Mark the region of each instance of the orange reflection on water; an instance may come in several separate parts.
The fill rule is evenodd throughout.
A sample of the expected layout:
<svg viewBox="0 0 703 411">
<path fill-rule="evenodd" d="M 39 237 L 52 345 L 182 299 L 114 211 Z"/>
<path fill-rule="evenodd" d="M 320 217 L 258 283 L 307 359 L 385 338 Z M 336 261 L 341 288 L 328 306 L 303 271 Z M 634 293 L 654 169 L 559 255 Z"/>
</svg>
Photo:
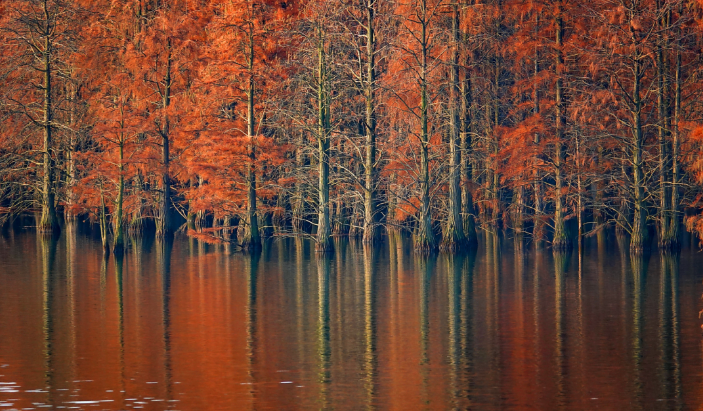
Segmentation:
<svg viewBox="0 0 703 411">
<path fill-rule="evenodd" d="M 686 251 L 680 256 L 634 258 L 603 248 L 559 255 L 487 237 L 479 249 L 461 256 L 418 256 L 411 252 L 407 239 L 393 236 L 376 250 L 364 249 L 360 244 L 339 240 L 334 256 L 320 258 L 304 239 L 274 241 L 260 254 L 244 254 L 189 239 L 161 242 L 146 238 L 134 240 L 123 260 L 103 259 L 98 244 L 83 234 L 69 231 L 56 241 L 21 232 L 0 237 L 0 405 L 4 408 L 77 407 L 81 409 L 459 409 L 663 409 L 700 407 L 703 359 L 697 314 L 701 289 L 697 268 L 703 260 L 699 254 Z"/>
</svg>

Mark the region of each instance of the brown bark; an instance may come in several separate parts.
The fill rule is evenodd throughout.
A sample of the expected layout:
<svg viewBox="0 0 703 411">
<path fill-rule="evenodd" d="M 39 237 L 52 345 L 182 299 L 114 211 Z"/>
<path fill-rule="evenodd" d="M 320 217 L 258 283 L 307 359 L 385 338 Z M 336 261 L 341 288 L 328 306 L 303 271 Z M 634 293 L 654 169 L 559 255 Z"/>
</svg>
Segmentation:
<svg viewBox="0 0 703 411">
<path fill-rule="evenodd" d="M 172 233 L 171 220 L 171 208 L 172 210 L 171 195 L 170 162 L 170 121 L 167 112 L 171 102 L 172 75 L 171 71 L 172 67 L 171 43 L 170 39 L 166 42 L 168 51 L 167 57 L 166 74 L 164 80 L 164 89 L 162 99 L 162 109 L 163 111 L 161 129 L 162 147 L 162 171 L 161 180 L 162 190 L 159 208 L 159 215 L 157 221 L 157 236 L 160 237 L 166 236 Z"/>
<path fill-rule="evenodd" d="M 366 68 L 365 95 L 366 111 L 365 116 L 366 146 L 364 201 L 363 244 L 373 244 L 379 239 L 379 233 L 377 228 L 376 193 L 376 113 L 375 88 L 376 84 L 375 63 L 376 44 L 374 23 L 375 9 L 374 10 L 375 0 L 367 0 L 366 7 L 366 35 L 367 39 L 366 50 Z"/>
<path fill-rule="evenodd" d="M 430 205 L 429 157 L 428 108 L 428 97 L 427 92 L 428 82 L 427 78 L 428 72 L 428 60 L 429 48 L 427 7 L 426 0 L 422 0 L 420 24 L 421 28 L 420 44 L 421 50 L 420 85 L 421 103 L 420 109 L 421 111 L 421 130 L 420 143 L 421 147 L 420 182 L 420 218 L 414 240 L 415 250 L 419 252 L 431 252 L 437 249 L 437 245 L 434 233 L 432 227 L 432 219 Z"/>
<path fill-rule="evenodd" d="M 254 75 L 254 41 L 253 32 L 254 28 L 250 26 L 248 34 L 248 52 L 247 59 L 248 77 L 247 94 L 247 136 L 249 141 L 248 148 L 248 157 L 249 161 L 246 169 L 247 191 L 247 200 L 246 221 L 242 243 L 243 247 L 251 249 L 261 248 L 261 238 L 258 221 L 257 212 L 256 155 L 255 117 L 254 114 L 254 94 L 255 90 Z"/>
<path fill-rule="evenodd" d="M 554 250 L 564 249 L 571 246 L 571 239 L 565 225 L 565 207 L 564 188 L 565 184 L 564 179 L 564 164 L 566 156 L 566 149 L 563 142 L 566 114 L 565 112 L 563 90 L 563 80 L 562 76 L 564 61 L 562 48 L 564 27 L 562 16 L 559 14 L 556 18 L 556 63 L 555 67 L 556 73 L 555 91 L 556 107 L 556 124 L 555 128 L 556 140 L 556 149 L 554 161 L 555 173 L 555 194 L 554 237 L 552 245 Z"/>
<path fill-rule="evenodd" d="M 471 158 L 473 151 L 472 145 L 473 119 L 473 107 L 472 76 L 471 72 L 466 72 L 464 80 L 462 83 L 462 105 L 463 119 L 460 145 L 461 157 L 461 169 L 460 171 L 462 183 L 461 187 L 462 193 L 462 200 L 461 198 L 463 228 L 468 244 L 475 246 L 477 243 L 477 238 L 475 226 L 475 212 L 471 190 L 472 176 Z"/>
<path fill-rule="evenodd" d="M 456 252 L 465 247 L 467 243 L 463 228 L 461 216 L 462 207 L 461 202 L 460 176 L 459 117 L 459 104 L 460 100 L 458 59 L 459 55 L 459 6 L 455 0 L 452 5 L 453 14 L 452 19 L 452 42 L 453 40 L 450 68 L 450 80 L 449 113 L 450 117 L 449 128 L 449 179 L 448 218 L 442 242 L 440 248 L 447 251 Z"/>
<path fill-rule="evenodd" d="M 39 232 L 50 234 L 59 234 L 60 228 L 56 212 L 55 201 L 54 161 L 51 154 L 53 148 L 52 135 L 53 128 L 52 123 L 53 119 L 52 82 L 52 50 L 54 46 L 51 34 L 52 28 L 47 16 L 45 23 L 45 27 L 42 62 L 43 82 L 43 121 L 42 125 L 44 134 L 43 137 L 43 171 L 42 194 L 42 213 L 39 228 Z M 47 1 L 43 1 L 45 15 L 49 16 Z"/>
<path fill-rule="evenodd" d="M 318 190 L 319 194 L 317 238 L 316 251 L 321 252 L 332 252 L 334 248 L 331 234 L 330 215 L 329 172 L 329 158 L 331 125 L 330 124 L 330 107 L 327 72 L 325 45 L 325 34 L 323 28 L 318 28 L 318 74 L 318 130 L 319 180 Z"/>
</svg>

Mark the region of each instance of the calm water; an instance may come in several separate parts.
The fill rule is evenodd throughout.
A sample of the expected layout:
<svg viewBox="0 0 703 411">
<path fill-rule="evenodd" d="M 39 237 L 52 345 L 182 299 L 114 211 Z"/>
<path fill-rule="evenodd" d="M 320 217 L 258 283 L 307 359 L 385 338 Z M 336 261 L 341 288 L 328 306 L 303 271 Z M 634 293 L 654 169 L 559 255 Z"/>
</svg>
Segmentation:
<svg viewBox="0 0 703 411">
<path fill-rule="evenodd" d="M 476 252 L 467 256 L 423 258 L 412 254 L 407 241 L 387 241 L 372 252 L 343 240 L 332 258 L 317 260 L 311 243 L 296 238 L 273 242 L 259 255 L 245 255 L 182 237 L 168 244 L 146 239 L 133 243 L 123 261 L 102 259 L 98 242 L 84 234 L 64 232 L 58 241 L 41 239 L 29 231 L 0 236 L 0 409 L 176 409 L 185 410 L 400 409 L 700 409 L 703 405 L 703 341 L 698 314 L 702 307 L 703 254 L 685 249 L 679 257 L 661 258 L 657 253 L 640 260 L 620 255 L 617 242 L 590 246 L 581 257 L 576 253 L 556 259 L 550 251 L 517 250 L 512 243 L 484 242 Z"/>
</svg>

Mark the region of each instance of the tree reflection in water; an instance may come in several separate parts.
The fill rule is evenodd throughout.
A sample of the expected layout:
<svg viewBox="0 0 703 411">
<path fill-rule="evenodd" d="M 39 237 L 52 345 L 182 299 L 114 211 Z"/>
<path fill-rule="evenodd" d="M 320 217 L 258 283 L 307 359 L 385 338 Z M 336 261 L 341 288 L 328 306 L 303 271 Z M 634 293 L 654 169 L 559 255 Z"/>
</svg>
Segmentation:
<svg viewBox="0 0 703 411">
<path fill-rule="evenodd" d="M 702 361 L 698 313 L 701 290 L 698 272 L 703 256 L 686 248 L 679 254 L 630 256 L 627 238 L 586 241 L 583 251 L 555 253 L 548 248 L 535 249 L 487 234 L 478 247 L 456 255 L 415 255 L 411 240 L 396 233 L 374 248 L 336 238 L 334 255 L 315 254 L 314 245 L 304 238 L 279 239 L 266 244 L 261 252 L 244 254 L 195 240 L 132 238 L 123 258 L 103 259 L 100 243 L 69 226 L 59 240 L 18 233 L 2 236 L 0 283 L 0 367 L 0 380 L 18 388 L 0 388 L 0 401 L 14 399 L 12 407 L 71 406 L 71 401 L 104 401 L 103 408 L 126 409 L 138 402 L 172 404 L 181 409 L 209 409 L 230 406 L 241 409 L 410 409 L 593 408 L 597 406 L 620 409 L 695 408 L 703 402 L 696 386 Z"/>
</svg>

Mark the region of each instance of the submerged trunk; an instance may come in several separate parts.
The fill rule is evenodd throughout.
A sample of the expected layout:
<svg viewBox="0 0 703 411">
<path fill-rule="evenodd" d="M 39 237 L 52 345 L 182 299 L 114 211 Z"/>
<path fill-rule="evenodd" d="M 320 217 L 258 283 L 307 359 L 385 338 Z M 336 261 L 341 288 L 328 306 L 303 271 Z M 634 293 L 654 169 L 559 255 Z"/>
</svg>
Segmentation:
<svg viewBox="0 0 703 411">
<path fill-rule="evenodd" d="M 286 231 L 288 224 L 286 217 L 286 210 L 289 209 L 289 196 L 279 195 L 276 201 L 276 209 L 273 214 L 273 218 L 272 222 L 273 226 L 273 231 L 277 233 L 283 233 Z"/>
<path fill-rule="evenodd" d="M 159 218 L 157 222 L 157 237 L 165 236 L 169 234 L 171 230 L 171 223 L 170 219 L 171 215 L 171 193 L 169 169 L 170 165 L 170 151 L 168 134 L 168 125 L 166 125 L 165 132 L 162 139 L 162 161 L 164 170 L 162 174 L 162 195 L 159 207 Z"/>
<path fill-rule="evenodd" d="M 124 141 L 122 136 L 121 138 L 119 148 L 119 160 L 118 195 L 115 204 L 114 227 L 114 237 L 113 253 L 118 256 L 124 253 L 124 234 L 123 221 L 124 183 Z"/>
<path fill-rule="evenodd" d="M 671 207 L 669 233 L 666 238 L 669 242 L 669 248 L 674 249 L 680 247 L 679 238 L 680 217 L 679 214 L 679 197 L 680 170 L 679 159 L 680 141 L 679 126 L 681 106 L 681 57 L 680 52 L 677 48 L 676 55 L 674 82 L 675 80 L 674 103 L 673 136 L 671 158 Z"/>
<path fill-rule="evenodd" d="M 461 216 L 462 207 L 461 203 L 460 174 L 460 152 L 458 144 L 459 134 L 458 104 L 460 99 L 459 88 L 459 68 L 458 64 L 459 50 L 459 7 L 455 0 L 452 6 L 453 10 L 452 26 L 453 42 L 450 72 L 450 84 L 449 107 L 450 114 L 449 135 L 449 178 L 448 219 L 441 245 L 442 250 L 456 252 L 467 245 Z"/>
<path fill-rule="evenodd" d="M 533 230 L 532 235 L 536 246 L 540 247 L 544 241 L 545 233 L 543 215 L 543 204 L 542 177 L 538 167 L 538 159 L 536 156 L 533 161 L 534 166 L 533 171 L 533 175 L 534 185 L 533 189 L 534 193 Z M 539 89 L 537 83 L 534 86 L 534 116 L 539 115 L 540 111 Z M 535 51 L 534 74 L 535 76 L 539 75 L 539 54 L 537 48 Z M 541 138 L 539 133 L 535 133 L 534 140 L 535 146 L 539 147 Z M 536 17 L 536 27 L 538 22 L 538 17 Z"/>
<path fill-rule="evenodd" d="M 136 210 L 131 214 L 128 229 L 129 236 L 137 236 L 141 235 L 143 229 L 144 223 L 142 218 L 145 205 L 145 200 L 143 194 L 144 189 L 143 185 L 143 181 L 140 170 L 137 168 L 137 174 L 133 183 L 133 192 L 135 197 L 135 201 L 137 205 Z"/>
<path fill-rule="evenodd" d="M 524 231 L 524 210 L 525 206 L 524 201 L 524 187 L 520 186 L 514 190 L 515 202 L 512 219 L 513 229 L 516 240 L 516 242 L 522 243 Z"/>
<path fill-rule="evenodd" d="M 501 70 L 498 56 L 494 56 L 494 81 L 493 85 L 494 89 L 494 96 L 492 104 L 488 104 L 487 108 L 490 112 L 487 118 L 492 119 L 491 123 L 492 127 L 491 133 L 492 137 L 490 144 L 492 157 L 488 180 L 489 190 L 489 197 L 492 201 L 492 210 L 489 226 L 496 236 L 503 227 L 501 212 L 500 174 L 498 160 L 499 147 L 498 128 L 500 125 L 500 109 L 499 105 L 500 83 L 500 74 Z"/>
<path fill-rule="evenodd" d="M 110 251 L 109 246 L 109 227 L 107 213 L 107 208 L 105 204 L 104 194 L 103 191 L 101 183 L 100 192 L 100 208 L 98 213 L 98 217 L 101 237 L 102 247 L 104 256 L 108 256 Z"/>
<path fill-rule="evenodd" d="M 49 36 L 45 36 L 44 44 L 43 67 L 43 115 L 43 165 L 42 202 L 42 213 L 39 228 L 39 232 L 50 234 L 59 234 L 60 228 L 55 207 L 54 176 L 54 163 L 51 155 L 52 145 L 52 134 L 53 108 L 52 101 L 51 52 L 52 44 Z"/>
<path fill-rule="evenodd" d="M 436 241 L 432 227 L 432 219 L 430 205 L 429 159 L 428 109 L 427 83 L 428 61 L 428 44 L 427 21 L 424 14 L 421 23 L 422 30 L 420 39 L 421 41 L 422 54 L 420 78 L 421 98 L 421 130 L 420 143 L 421 147 L 420 182 L 420 218 L 414 240 L 415 250 L 421 252 L 430 252 L 436 250 L 437 246 Z M 427 12 L 423 6 L 423 13 Z"/>
<path fill-rule="evenodd" d="M 254 67 L 254 42 L 253 33 L 249 32 L 248 53 L 247 57 L 249 80 L 248 78 L 247 101 L 247 136 L 249 141 L 248 150 L 249 161 L 247 165 L 247 224 L 245 225 L 244 234 L 242 241 L 242 246 L 251 249 L 261 248 L 261 238 L 258 221 L 257 210 L 256 173 L 255 171 L 256 151 L 255 124 L 254 109 L 254 75 L 253 71 Z"/>
<path fill-rule="evenodd" d="M 316 251 L 321 252 L 331 252 L 334 248 L 331 233 L 330 219 L 329 174 L 330 124 L 330 106 L 324 44 L 325 41 L 323 29 L 318 29 L 318 105 L 318 146 L 319 168 L 319 188 L 318 221 Z"/>
<path fill-rule="evenodd" d="M 366 98 L 366 147 L 365 170 L 364 205 L 363 243 L 368 244 L 374 244 L 379 238 L 377 227 L 376 214 L 376 128 L 375 105 L 375 95 L 374 91 L 375 83 L 375 50 L 376 44 L 374 28 L 374 15 L 375 11 L 372 4 L 374 1 L 370 0 L 366 6 L 367 14 L 366 34 L 367 42 L 365 98 Z"/>
<path fill-rule="evenodd" d="M 679 214 L 679 182 L 681 181 L 679 159 L 680 140 L 679 129 L 679 122 L 681 119 L 681 52 L 677 46 L 676 53 L 676 58 L 674 70 L 674 112 L 671 148 L 671 200 L 669 232 L 666 237 L 668 242 L 669 249 L 676 249 L 680 247 L 679 238 L 680 217 Z"/>
<path fill-rule="evenodd" d="M 555 169 L 555 197 L 554 232 L 553 248 L 556 250 L 565 249 L 571 246 L 571 239 L 566 228 L 565 219 L 564 173 L 564 163 L 566 155 L 566 149 L 563 143 L 563 136 L 565 125 L 565 115 L 562 78 L 562 67 L 564 63 L 562 51 L 563 21 L 560 15 L 557 19 L 556 42 L 557 51 L 556 66 L 557 75 L 555 85 L 556 103 L 556 149 L 554 165 Z"/>
<path fill-rule="evenodd" d="M 167 67 L 166 76 L 164 80 L 165 87 L 162 104 L 163 106 L 162 127 L 161 131 L 162 143 L 162 164 L 163 168 L 162 175 L 162 194 L 159 206 L 159 217 L 157 221 L 157 236 L 161 237 L 169 235 L 172 229 L 171 224 L 171 205 L 170 158 L 170 127 L 168 114 L 166 114 L 171 101 L 170 94 L 172 85 L 171 68 L 172 59 L 171 54 L 170 39 L 168 45 Z"/>
<path fill-rule="evenodd" d="M 66 205 L 64 211 L 65 220 L 67 224 L 75 224 L 77 221 L 77 217 L 73 208 L 76 204 L 77 196 L 73 189 L 77 183 L 77 166 L 76 161 L 77 141 L 75 129 L 76 129 L 76 101 L 77 99 L 76 86 L 71 84 L 68 91 L 69 107 L 69 127 L 72 129 L 69 132 L 69 140 L 66 152 L 67 169 L 66 174 L 67 179 L 66 184 Z"/>
<path fill-rule="evenodd" d="M 261 238 L 268 238 L 272 237 L 274 233 L 273 220 L 273 212 L 269 211 L 259 212 L 258 215 L 260 221 L 258 225 L 260 233 Z"/>
<path fill-rule="evenodd" d="M 399 232 L 399 225 L 396 216 L 397 210 L 398 200 L 395 193 L 397 188 L 396 181 L 397 179 L 395 171 L 392 171 L 389 178 L 388 191 L 388 207 L 386 221 L 386 229 L 388 232 L 390 239 L 391 233 Z"/>
<path fill-rule="evenodd" d="M 351 216 L 349 210 L 341 199 L 337 199 L 336 201 L 330 201 L 331 213 L 332 216 L 331 221 L 332 231 L 333 235 L 341 236 L 348 235 L 350 231 L 350 222 Z"/>
<path fill-rule="evenodd" d="M 477 241 L 474 214 L 475 213 L 471 191 L 472 171 L 471 165 L 472 137 L 471 135 L 473 123 L 473 100 L 471 74 L 466 71 L 464 80 L 462 83 L 462 109 L 463 115 L 461 139 L 460 143 L 461 159 L 461 182 L 462 196 L 461 200 L 462 208 L 462 219 L 465 236 L 469 245 L 476 245 Z"/>
<path fill-rule="evenodd" d="M 576 161 L 577 183 L 577 222 L 578 224 L 577 233 L 578 250 L 582 249 L 584 217 L 583 187 L 583 177 L 581 173 L 581 135 L 577 133 L 576 140 Z"/>
<path fill-rule="evenodd" d="M 603 204 L 603 195 L 602 182 L 598 181 L 591 183 L 591 192 L 592 190 L 591 198 L 593 202 L 593 216 L 595 225 L 597 232 L 597 236 L 598 244 L 600 245 L 604 244 L 606 231 L 605 230 L 606 217 L 602 208 Z M 603 156 L 603 151 L 600 147 L 596 159 L 596 167 L 599 167 Z"/>
<path fill-rule="evenodd" d="M 242 246 L 251 249 L 261 247 L 261 239 L 257 213 L 256 182 L 256 174 L 255 170 L 256 152 L 255 148 L 254 137 L 250 134 L 250 142 L 248 150 L 249 163 L 247 165 L 247 173 L 246 177 L 247 183 L 247 196 L 246 223 L 244 227 L 244 232 L 242 242 Z"/>
<path fill-rule="evenodd" d="M 671 212 L 669 202 L 670 198 L 669 193 L 670 189 L 669 184 L 670 173 L 669 168 L 671 164 L 669 160 L 668 143 L 667 139 L 670 127 L 669 122 L 669 113 L 667 97 L 667 77 L 664 52 L 665 44 L 660 44 L 665 40 L 661 38 L 659 43 L 656 48 L 657 72 L 657 105 L 658 113 L 659 173 L 659 190 L 660 194 L 659 215 L 659 246 L 663 249 L 670 249 L 672 245 L 669 236 L 672 234 L 670 229 L 671 219 Z M 663 32 L 666 28 L 665 25 L 664 16 L 661 20 Z"/>
<path fill-rule="evenodd" d="M 627 229 L 630 225 L 631 215 L 631 209 L 628 201 L 627 192 L 621 188 L 620 195 L 620 203 L 617 214 L 618 213 L 616 221 L 616 236 L 619 238 L 625 238 L 627 235 Z M 623 163 L 622 170 L 622 176 L 624 182 L 628 176 L 627 169 Z"/>
<path fill-rule="evenodd" d="M 647 216 L 647 210 L 644 201 L 644 176 L 642 167 L 643 159 L 643 151 L 644 137 L 641 120 L 641 114 L 642 104 L 640 92 L 640 83 L 643 75 L 641 65 L 640 56 L 634 60 L 633 108 L 632 112 L 634 128 L 633 131 L 633 148 L 632 153 L 633 175 L 634 207 L 634 212 L 631 237 L 630 248 L 632 252 L 638 252 L 643 250 L 647 246 L 648 232 L 646 224 Z"/>
<path fill-rule="evenodd" d="M 301 233 L 305 231 L 305 192 L 302 181 L 296 181 L 295 186 L 295 191 L 292 210 L 292 221 L 293 231 L 296 233 Z M 305 140 L 304 134 L 301 132 L 297 149 L 296 150 L 296 168 L 299 170 L 303 170 L 306 165 L 302 147 L 303 147 Z"/>
<path fill-rule="evenodd" d="M 318 142 L 318 153 L 320 158 L 319 167 L 319 209 L 318 222 L 316 250 L 323 252 L 333 251 L 333 244 L 331 235 L 330 216 L 329 183 L 329 137 L 321 137 Z"/>
</svg>

